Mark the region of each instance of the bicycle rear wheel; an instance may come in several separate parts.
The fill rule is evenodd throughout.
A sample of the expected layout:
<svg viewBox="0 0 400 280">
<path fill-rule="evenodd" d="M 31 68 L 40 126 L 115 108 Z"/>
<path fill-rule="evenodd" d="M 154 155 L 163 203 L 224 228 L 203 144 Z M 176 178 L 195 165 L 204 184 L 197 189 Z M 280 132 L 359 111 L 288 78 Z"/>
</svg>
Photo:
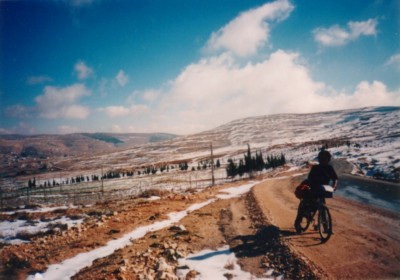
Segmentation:
<svg viewBox="0 0 400 280">
<path fill-rule="evenodd" d="M 310 218 L 309 220 L 309 215 L 308 210 L 306 206 L 306 204 L 303 199 L 300 203 L 298 212 L 298 216 L 296 217 L 295 226 L 297 232 L 303 232 L 307 230 L 310 224 L 311 220 Z"/>
<path fill-rule="evenodd" d="M 328 241 L 332 234 L 332 221 L 330 213 L 328 208 L 324 205 L 323 204 L 320 208 L 319 206 L 318 215 L 318 229 L 321 239 L 322 243 Z"/>
</svg>

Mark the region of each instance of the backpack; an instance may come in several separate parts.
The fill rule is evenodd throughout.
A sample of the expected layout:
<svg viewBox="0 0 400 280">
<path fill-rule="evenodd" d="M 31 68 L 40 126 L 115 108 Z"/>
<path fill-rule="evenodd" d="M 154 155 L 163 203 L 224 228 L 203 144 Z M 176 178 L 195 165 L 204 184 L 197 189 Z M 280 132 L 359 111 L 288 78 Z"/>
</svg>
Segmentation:
<svg viewBox="0 0 400 280">
<path fill-rule="evenodd" d="M 297 186 L 294 193 L 295 193 L 295 196 L 299 199 L 303 199 L 306 193 L 311 189 L 309 185 L 307 180 L 304 180 L 304 181 L 300 183 L 301 184 Z"/>
</svg>

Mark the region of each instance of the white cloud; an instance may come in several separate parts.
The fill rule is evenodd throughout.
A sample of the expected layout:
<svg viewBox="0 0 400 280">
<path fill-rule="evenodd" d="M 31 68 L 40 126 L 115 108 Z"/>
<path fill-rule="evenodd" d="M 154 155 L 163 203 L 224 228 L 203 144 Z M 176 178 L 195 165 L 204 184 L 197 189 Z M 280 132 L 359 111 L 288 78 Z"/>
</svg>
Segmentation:
<svg viewBox="0 0 400 280">
<path fill-rule="evenodd" d="M 144 90 L 136 90 L 130 94 L 126 100 L 127 104 L 136 104 L 140 103 L 147 104 L 151 104 L 155 101 L 159 99 L 163 92 L 162 90 L 151 89 L 148 89 Z"/>
<path fill-rule="evenodd" d="M 83 80 L 88 78 L 92 76 L 94 73 L 93 69 L 92 69 L 85 64 L 86 63 L 82 61 L 78 61 L 74 66 L 74 69 L 76 73 L 79 80 Z"/>
<path fill-rule="evenodd" d="M 0 134 L 32 134 L 36 133 L 36 132 L 35 128 L 31 125 L 27 123 L 23 122 L 19 122 L 18 125 L 18 126 L 10 128 L 5 129 L 0 127 Z"/>
<path fill-rule="evenodd" d="M 391 56 L 385 64 L 385 65 L 394 67 L 394 69 L 398 70 L 396 71 L 400 71 L 400 53 L 398 54 L 394 54 L 396 55 Z"/>
<path fill-rule="evenodd" d="M 44 94 L 36 97 L 35 100 L 37 104 L 36 108 L 37 108 L 40 117 L 51 119 L 63 118 L 72 119 L 83 119 L 87 118 L 90 113 L 90 108 L 76 104 L 80 98 L 90 95 L 90 91 L 82 84 L 74 84 L 74 85 L 62 88 L 55 87 L 51 86 L 46 86 L 44 90 Z"/>
<path fill-rule="evenodd" d="M 0 135 L 9 134 L 14 134 L 15 132 L 13 130 L 0 127 Z"/>
<path fill-rule="evenodd" d="M 116 78 L 117 81 L 119 85 L 123 87 L 128 83 L 129 79 L 129 78 L 123 70 L 120 70 L 117 75 Z"/>
<path fill-rule="evenodd" d="M 367 36 L 376 36 L 377 32 L 376 28 L 378 23 L 379 22 L 375 19 L 368 19 L 367 21 L 357 22 L 352 22 L 352 21 L 348 23 L 348 26 L 350 30 L 350 34 L 351 34 L 353 38 L 357 38 L 362 35 Z"/>
<path fill-rule="evenodd" d="M 40 84 L 53 81 L 54 80 L 50 77 L 46 75 L 42 75 L 40 76 L 32 76 L 27 79 L 27 83 L 30 85 L 33 85 Z"/>
<path fill-rule="evenodd" d="M 116 133 L 122 133 L 123 131 L 123 130 L 120 125 L 115 124 L 111 126 L 111 132 Z"/>
<path fill-rule="evenodd" d="M 34 112 L 34 108 L 21 105 L 22 104 L 17 104 L 6 108 L 5 111 L 6 116 L 13 118 L 19 118 L 23 119 L 24 118 L 31 118 Z"/>
<path fill-rule="evenodd" d="M 361 81 L 357 86 L 353 94 L 346 94 L 342 93 L 338 95 L 330 97 L 329 98 L 335 105 L 332 109 L 347 109 L 364 107 L 375 106 L 400 106 L 400 89 L 396 91 L 392 92 L 388 91 L 386 85 L 379 81 L 373 81 L 371 84 L 367 81 Z"/>
<path fill-rule="evenodd" d="M 59 126 L 58 127 L 58 132 L 61 134 L 67 134 L 76 133 L 80 131 L 79 128 L 67 125 L 61 125 Z"/>
<path fill-rule="evenodd" d="M 298 54 L 285 52 L 280 50 L 272 54 L 269 59 L 258 63 L 249 63 L 242 67 L 235 63 L 231 55 L 225 54 L 207 59 L 203 59 L 199 63 L 190 65 L 172 82 L 170 91 L 164 99 L 158 115 L 166 115 L 164 126 L 177 125 L 174 129 L 181 127 L 180 132 L 190 127 L 195 131 L 206 129 L 229 121 L 233 119 L 259 115 L 287 112 L 303 112 L 312 110 L 314 106 L 310 103 L 305 103 L 301 101 L 314 98 L 316 93 L 325 86 L 321 83 L 314 82 L 309 75 L 308 70 L 297 62 Z"/>
<path fill-rule="evenodd" d="M 133 105 L 129 107 L 119 106 L 109 106 L 104 108 L 100 108 L 99 111 L 102 112 L 106 113 L 107 116 L 113 118 L 121 117 L 134 116 L 142 114 L 148 112 L 149 110 L 148 106 L 139 104 L 141 105 Z"/>
<path fill-rule="evenodd" d="M 208 42 L 207 47 L 210 51 L 226 50 L 230 51 L 239 56 L 246 56 L 253 55 L 263 46 L 268 42 L 269 34 L 269 26 L 267 22 L 276 20 L 280 21 L 286 19 L 294 8 L 292 4 L 287 0 L 278 0 L 278 1 L 267 3 L 260 7 L 247 11 L 243 13 L 216 32 L 212 33 L 211 37 Z"/>
<path fill-rule="evenodd" d="M 218 56 L 204 59 L 185 68 L 177 78 L 170 82 L 170 88 L 162 93 L 160 106 L 151 111 L 143 112 L 141 119 L 146 121 L 141 131 L 165 131 L 180 134 L 187 134 L 207 130 L 235 119 L 259 115 L 264 115 L 282 113 L 306 113 L 373 106 L 400 105 L 400 91 L 390 92 L 382 82 L 376 81 L 371 83 L 364 81 L 359 84 L 353 93 L 339 93 L 323 83 L 313 80 L 307 67 L 301 63 L 301 58 L 299 54 L 279 50 L 271 54 L 269 58 L 257 63 L 249 63 L 243 66 L 235 62 L 233 56 L 226 53 Z"/>
<path fill-rule="evenodd" d="M 99 109 L 101 112 L 105 112 L 109 117 L 113 118 L 117 117 L 126 116 L 129 114 L 129 109 L 123 106 L 107 106 L 109 107 Z"/>
<path fill-rule="evenodd" d="M 351 21 L 347 23 L 347 28 L 343 28 L 337 25 L 334 25 L 328 28 L 317 28 L 313 30 L 314 38 L 318 43 L 324 46 L 331 47 L 342 46 L 352 41 L 357 39 L 361 36 L 376 36 L 377 32 L 376 28 L 378 23 L 377 19 L 369 19 L 366 21 L 355 22 Z"/>
<path fill-rule="evenodd" d="M 152 102 L 158 99 L 160 95 L 160 91 L 154 90 L 148 90 L 143 92 L 143 97 L 142 95 L 143 100 L 147 101 L 148 102 Z"/>
</svg>

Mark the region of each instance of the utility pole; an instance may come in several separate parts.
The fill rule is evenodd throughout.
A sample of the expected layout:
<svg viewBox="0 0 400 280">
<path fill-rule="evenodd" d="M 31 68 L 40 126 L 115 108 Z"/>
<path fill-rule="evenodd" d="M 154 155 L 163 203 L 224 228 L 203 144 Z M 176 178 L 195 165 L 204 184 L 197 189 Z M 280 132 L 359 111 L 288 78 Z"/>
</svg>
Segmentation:
<svg viewBox="0 0 400 280">
<path fill-rule="evenodd" d="M 213 153 L 213 149 L 212 142 L 210 143 L 211 155 L 211 161 L 212 177 L 212 186 L 216 185 L 215 184 L 214 171 L 214 162 Z"/>
<path fill-rule="evenodd" d="M 60 192 L 60 196 L 62 193 L 62 182 L 61 171 L 59 171 L 59 177 L 60 181 L 59 179 Z"/>
<path fill-rule="evenodd" d="M 104 181 L 103 176 L 103 166 L 102 164 L 101 175 L 101 187 L 102 197 L 104 194 L 104 188 L 103 179 Z"/>
</svg>

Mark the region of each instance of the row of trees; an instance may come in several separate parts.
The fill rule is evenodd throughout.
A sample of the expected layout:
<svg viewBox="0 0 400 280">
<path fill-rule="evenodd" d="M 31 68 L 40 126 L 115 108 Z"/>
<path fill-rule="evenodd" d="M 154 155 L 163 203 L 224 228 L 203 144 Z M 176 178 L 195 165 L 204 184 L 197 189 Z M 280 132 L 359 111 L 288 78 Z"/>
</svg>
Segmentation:
<svg viewBox="0 0 400 280">
<path fill-rule="evenodd" d="M 285 164 L 286 163 L 286 159 L 284 154 L 279 155 L 268 155 L 265 160 L 261 152 L 256 152 L 256 155 L 254 156 L 251 155 L 250 145 L 248 145 L 248 151 L 244 155 L 243 159 L 240 159 L 238 164 L 233 161 L 235 160 L 229 159 L 228 162 L 228 166 L 226 167 L 227 177 L 234 177 L 238 174 L 241 178 L 246 172 L 251 176 L 253 172 L 260 171 L 264 169 L 276 168 Z"/>
<path fill-rule="evenodd" d="M 28 185 L 29 188 L 43 187 L 47 187 L 63 185 L 76 184 L 85 182 L 96 181 L 100 181 L 104 179 L 112 179 L 119 178 L 130 177 L 134 176 L 135 171 L 109 171 L 102 175 L 98 175 L 84 176 L 80 175 L 73 177 L 61 180 L 57 183 L 54 179 L 51 181 L 41 181 L 40 185 L 37 185 L 36 178 L 30 179 L 29 178 Z M 186 171 L 190 168 L 187 160 L 176 165 L 171 165 L 163 164 L 157 167 L 155 166 L 147 166 L 142 169 L 137 171 L 137 175 L 139 176 L 143 174 L 147 175 L 166 172 L 168 172 L 171 170 L 178 169 L 182 171 Z M 205 169 L 211 166 L 211 161 L 200 161 L 197 170 Z M 216 161 L 216 167 L 220 167 L 221 165 L 219 160 Z M 192 166 L 192 171 L 196 170 Z"/>
</svg>

